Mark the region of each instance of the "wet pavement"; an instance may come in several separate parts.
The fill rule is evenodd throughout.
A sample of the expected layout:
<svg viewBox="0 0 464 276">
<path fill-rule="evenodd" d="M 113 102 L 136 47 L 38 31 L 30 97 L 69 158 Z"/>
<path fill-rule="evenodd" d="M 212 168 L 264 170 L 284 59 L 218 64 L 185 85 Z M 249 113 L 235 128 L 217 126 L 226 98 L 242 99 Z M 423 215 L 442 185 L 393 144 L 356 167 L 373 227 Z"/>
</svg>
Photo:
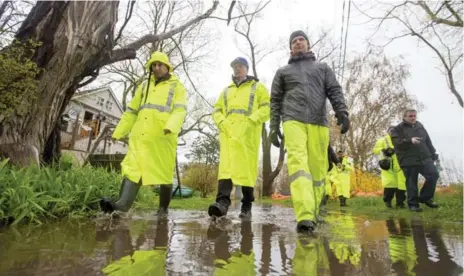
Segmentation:
<svg viewBox="0 0 464 276">
<path fill-rule="evenodd" d="M 252 221 L 241 221 L 238 217 L 238 206 L 229 212 L 228 218 L 212 223 L 206 212 L 171 210 L 167 219 L 158 219 L 155 214 L 135 214 L 116 220 L 110 220 L 109 216 L 103 216 L 93 220 L 67 221 L 3 229 L 0 233 L 0 275 L 241 275 L 441 275 L 463 275 L 463 242 L 462 223 L 453 227 L 427 224 L 418 220 L 394 219 L 379 221 L 369 221 L 364 218 L 351 216 L 348 211 L 330 213 L 325 217 L 326 223 L 320 226 L 314 236 L 299 235 L 295 232 L 296 224 L 292 209 L 275 206 L 254 206 Z"/>
</svg>

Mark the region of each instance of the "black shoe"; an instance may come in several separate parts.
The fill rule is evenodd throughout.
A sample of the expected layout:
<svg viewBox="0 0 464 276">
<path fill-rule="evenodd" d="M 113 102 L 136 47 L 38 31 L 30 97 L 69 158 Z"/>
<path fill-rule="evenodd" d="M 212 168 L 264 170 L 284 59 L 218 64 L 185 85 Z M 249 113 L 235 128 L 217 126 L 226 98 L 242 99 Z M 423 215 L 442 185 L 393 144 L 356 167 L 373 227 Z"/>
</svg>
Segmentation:
<svg viewBox="0 0 464 276">
<path fill-rule="evenodd" d="M 386 207 L 388 208 L 392 208 L 392 203 L 390 202 L 385 202 Z"/>
<path fill-rule="evenodd" d="M 110 213 L 114 212 L 115 208 L 114 207 L 114 202 L 109 198 L 102 198 L 99 203 L 101 211 L 105 213 Z"/>
<path fill-rule="evenodd" d="M 172 184 L 166 185 L 165 183 L 164 185 L 160 185 L 160 193 L 159 206 L 158 215 L 162 216 L 166 216 L 168 214 L 168 210 L 172 195 Z"/>
<path fill-rule="evenodd" d="M 239 214 L 239 218 L 246 219 L 250 219 L 252 214 L 251 215 L 251 210 L 252 204 L 250 203 L 242 203 L 241 209 L 241 213 Z"/>
<path fill-rule="evenodd" d="M 423 209 L 417 206 L 411 206 L 409 207 L 410 211 L 417 212 L 422 212 L 423 210 Z"/>
<path fill-rule="evenodd" d="M 324 216 L 327 215 L 328 212 L 325 206 L 324 206 L 320 208 L 319 213 L 320 216 Z"/>
<path fill-rule="evenodd" d="M 245 211 L 247 212 L 241 211 L 241 213 L 239 214 L 239 218 L 244 219 L 250 219 L 252 215 L 251 213 L 251 209 L 250 211 Z"/>
<path fill-rule="evenodd" d="M 302 233 L 312 233 L 315 229 L 316 227 L 316 223 L 312 221 L 307 220 L 303 220 L 299 222 L 298 221 L 297 228 L 297 232 Z"/>
<path fill-rule="evenodd" d="M 397 203 L 396 206 L 396 208 L 403 209 L 406 207 L 404 203 Z"/>
<path fill-rule="evenodd" d="M 347 198 L 343 197 L 341 197 L 340 202 L 340 206 L 343 207 L 347 207 L 348 206 L 346 202 Z"/>
<path fill-rule="evenodd" d="M 208 211 L 209 216 L 221 217 L 227 215 L 227 208 L 219 203 L 215 202 L 209 206 Z"/>
<path fill-rule="evenodd" d="M 437 208 L 440 206 L 431 200 L 426 200 L 428 201 L 423 201 L 421 202 L 430 208 Z"/>
</svg>

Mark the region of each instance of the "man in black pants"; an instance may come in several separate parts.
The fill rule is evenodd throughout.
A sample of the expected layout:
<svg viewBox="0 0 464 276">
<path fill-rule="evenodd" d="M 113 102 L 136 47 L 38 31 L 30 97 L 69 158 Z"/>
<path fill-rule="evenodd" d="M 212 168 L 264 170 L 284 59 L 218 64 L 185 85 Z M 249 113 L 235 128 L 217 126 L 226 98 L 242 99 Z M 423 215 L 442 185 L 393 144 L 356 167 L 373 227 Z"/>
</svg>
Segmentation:
<svg viewBox="0 0 464 276">
<path fill-rule="evenodd" d="M 401 167 L 406 178 L 406 187 L 409 207 L 411 211 L 421 212 L 423 210 L 419 207 L 419 203 L 423 203 L 431 208 L 438 208 L 437 204 L 433 202 L 433 198 L 439 174 L 433 162 L 438 160 L 438 155 L 426 130 L 422 124 L 416 120 L 417 112 L 413 109 L 407 109 L 403 115 L 403 121 L 392 129 L 391 134 L 393 144 Z M 418 175 L 421 174 L 426 180 L 418 197 Z"/>
</svg>

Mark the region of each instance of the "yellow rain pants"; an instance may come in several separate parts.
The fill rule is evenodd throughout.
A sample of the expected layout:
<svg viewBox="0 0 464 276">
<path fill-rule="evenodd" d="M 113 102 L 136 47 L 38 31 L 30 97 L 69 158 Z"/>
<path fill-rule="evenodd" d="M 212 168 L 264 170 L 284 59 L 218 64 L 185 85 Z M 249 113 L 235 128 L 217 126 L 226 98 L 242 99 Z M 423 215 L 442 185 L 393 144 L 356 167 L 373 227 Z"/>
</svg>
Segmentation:
<svg viewBox="0 0 464 276">
<path fill-rule="evenodd" d="M 392 265 L 400 263 L 405 267 L 405 275 L 417 275 L 413 270 L 417 263 L 417 257 L 415 245 L 414 241 L 413 236 L 406 233 L 400 233 L 397 229 L 396 224 L 394 220 L 387 220 L 387 226 L 389 233 L 389 252 Z M 410 229 L 410 226 L 405 223 L 407 222 L 403 219 L 400 219 L 400 228 L 402 231 Z"/>
<path fill-rule="evenodd" d="M 270 99 L 269 92 L 263 84 L 253 79 L 249 79 L 237 87 L 235 83 L 230 84 L 221 94 L 216 103 L 212 117 L 219 130 L 220 150 L 220 155 L 218 179 L 231 179 L 234 185 L 254 187 L 257 179 L 258 171 L 259 154 L 262 128 L 262 124 L 270 119 L 270 110 L 269 103 Z"/>
<path fill-rule="evenodd" d="M 143 185 L 153 185 L 172 184 L 176 155 L 178 134 L 179 134 L 186 115 L 187 101 L 185 88 L 176 76 L 171 73 L 170 78 L 156 83 L 153 75 L 148 85 L 148 80 L 140 85 L 113 133 L 113 138 L 120 139 L 129 135 L 129 149 L 121 165 L 123 175 L 131 181 L 137 183 L 141 180 Z M 172 67 L 169 63 L 168 58 L 164 53 L 154 52 L 147 64 L 148 68 L 155 61 L 166 63 L 172 72 Z M 164 134 L 164 129 L 170 130 L 171 134 Z"/>
<path fill-rule="evenodd" d="M 406 180 L 403 172 L 399 164 L 396 154 L 391 157 L 390 162 L 391 160 L 391 166 L 389 170 L 385 170 L 381 169 L 381 173 L 382 185 L 385 188 L 397 188 L 400 190 L 406 190 L 406 186 L 405 184 Z M 394 148 L 390 135 L 387 134 L 386 136 L 381 138 L 377 140 L 375 145 L 373 149 L 373 153 L 378 155 L 379 160 L 386 158 L 381 150 L 389 148 Z"/>
<path fill-rule="evenodd" d="M 291 195 L 297 222 L 304 220 L 314 221 L 324 192 L 324 183 L 328 168 L 328 157 L 329 131 L 328 127 L 302 123 L 297 121 L 290 120 L 283 123 L 283 128 L 285 139 L 285 145 L 287 149 L 287 162 Z"/>
</svg>

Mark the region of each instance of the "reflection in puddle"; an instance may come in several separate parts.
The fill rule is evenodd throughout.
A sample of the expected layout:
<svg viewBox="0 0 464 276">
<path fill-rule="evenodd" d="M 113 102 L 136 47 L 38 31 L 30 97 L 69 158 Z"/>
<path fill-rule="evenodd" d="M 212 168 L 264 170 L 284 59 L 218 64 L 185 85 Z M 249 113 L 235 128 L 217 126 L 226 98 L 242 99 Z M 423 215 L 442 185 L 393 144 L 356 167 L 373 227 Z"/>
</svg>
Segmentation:
<svg viewBox="0 0 464 276">
<path fill-rule="evenodd" d="M 384 221 L 366 221 L 346 213 L 331 213 L 325 217 L 326 223 L 319 227 L 317 233 L 311 236 L 296 235 L 292 209 L 273 206 L 254 206 L 252 221 L 239 221 L 237 210 L 231 211 L 228 219 L 212 223 L 204 212 L 171 211 L 168 219 L 158 219 L 153 215 L 120 219 L 109 227 L 108 217 L 103 217 L 93 222 L 78 223 L 65 222 L 6 229 L 0 236 L 0 275 L 167 275 L 322 275 L 462 275 L 462 229 L 456 233 L 446 229 L 425 225 L 420 221 L 401 219 L 391 219 Z"/>
</svg>

